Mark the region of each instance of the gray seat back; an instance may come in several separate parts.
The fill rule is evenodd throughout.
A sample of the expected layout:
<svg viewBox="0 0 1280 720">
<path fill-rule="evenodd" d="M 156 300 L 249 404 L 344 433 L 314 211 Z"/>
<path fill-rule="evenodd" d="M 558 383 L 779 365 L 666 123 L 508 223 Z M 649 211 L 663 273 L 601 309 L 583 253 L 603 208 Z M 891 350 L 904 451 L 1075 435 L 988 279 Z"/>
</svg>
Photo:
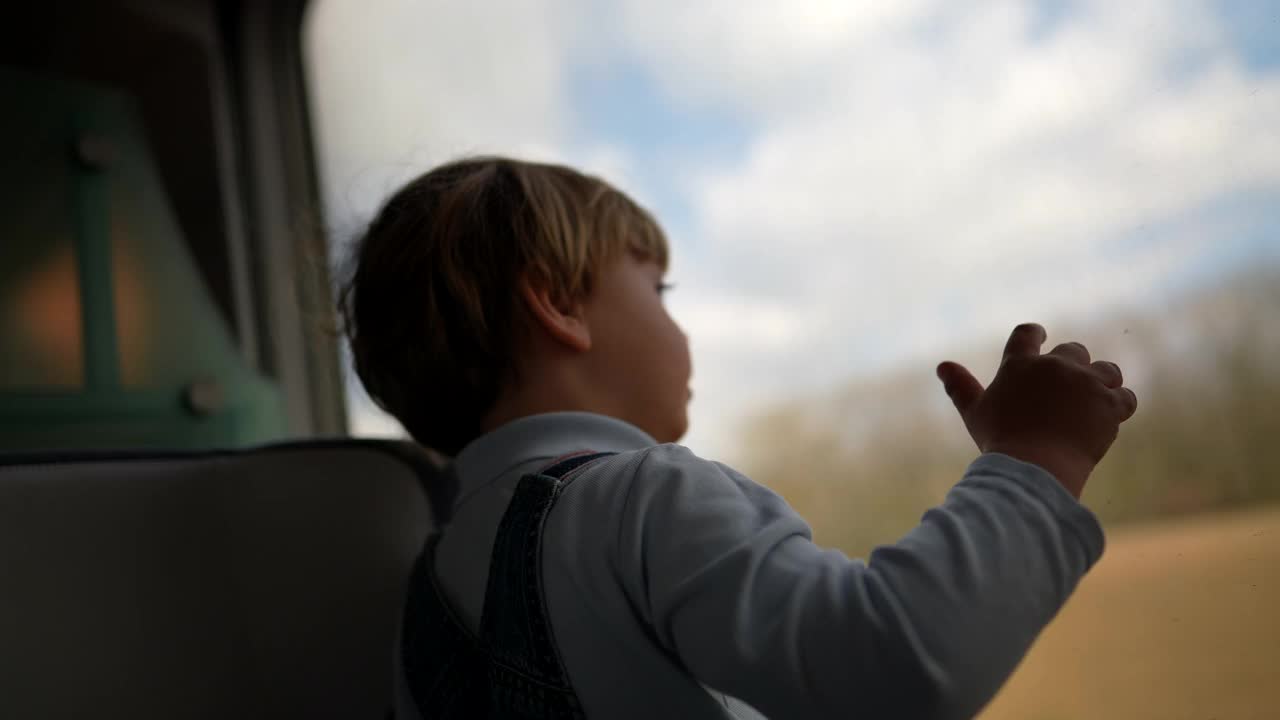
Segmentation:
<svg viewBox="0 0 1280 720">
<path fill-rule="evenodd" d="M 287 444 L 230 452 L 21 456 L 0 456 L 0 718 L 200 718 L 383 717 L 391 701 L 392 651 L 407 575 L 432 523 L 424 489 L 431 488 L 435 469 L 426 455 L 405 442 L 344 440 Z"/>
</svg>

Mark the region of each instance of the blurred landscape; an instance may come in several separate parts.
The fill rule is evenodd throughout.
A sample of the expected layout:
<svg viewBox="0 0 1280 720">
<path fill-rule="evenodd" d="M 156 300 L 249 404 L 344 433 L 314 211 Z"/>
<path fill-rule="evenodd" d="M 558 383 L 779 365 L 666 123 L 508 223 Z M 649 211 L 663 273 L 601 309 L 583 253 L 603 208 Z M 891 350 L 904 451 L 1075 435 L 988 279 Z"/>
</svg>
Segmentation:
<svg viewBox="0 0 1280 720">
<path fill-rule="evenodd" d="M 979 716 L 983 720 L 1272 720 L 1280 714 L 1280 683 L 1276 683 L 1280 652 L 1280 507 L 1273 505 L 1133 523 L 1108 531 L 1108 549 L 988 708 Z"/>
<path fill-rule="evenodd" d="M 1044 350 L 1073 338 L 1087 344 L 1094 358 L 1118 361 L 1139 398 L 1138 414 L 1122 425 L 1119 437 L 1090 480 L 1082 500 L 1110 527 L 1123 523 L 1280 501 L 1280 292 L 1280 267 L 1263 265 L 1194 290 L 1160 310 L 1125 311 L 1093 327 L 1042 319 L 1050 334 Z M 795 398 L 748 419 L 743 426 L 740 464 L 750 476 L 783 494 L 812 524 L 818 541 L 864 557 L 875 544 L 893 541 L 914 526 L 925 509 L 939 502 L 978 453 L 933 371 L 938 361 L 949 358 L 963 363 L 986 385 L 999 361 L 1006 337 L 992 337 L 980 346 L 958 349 L 948 357 L 924 358 L 882 377 L 856 381 L 818 397 Z"/>
<path fill-rule="evenodd" d="M 1069 720 L 1083 718 L 1274 718 L 1280 703 L 1280 527 L 1280 267 L 1264 264 L 1188 291 L 1164 308 L 1118 311 L 1096 325 L 1044 320 L 1050 336 L 1045 349 L 1072 338 L 1087 344 L 1094 358 L 1116 360 L 1140 398 L 1139 408 L 1089 482 L 1082 501 L 1100 515 L 1109 538 L 1106 552 L 982 718 L 986 719 Z M 813 526 L 817 542 L 865 558 L 876 544 L 892 542 L 913 527 L 927 508 L 940 502 L 977 452 L 933 372 L 937 360 L 962 361 L 985 385 L 995 373 L 1005 338 L 994 338 L 945 358 L 926 358 L 883 377 L 857 380 L 820 397 L 796 398 L 749 418 L 742 429 L 742 470 L 784 495 Z"/>
</svg>

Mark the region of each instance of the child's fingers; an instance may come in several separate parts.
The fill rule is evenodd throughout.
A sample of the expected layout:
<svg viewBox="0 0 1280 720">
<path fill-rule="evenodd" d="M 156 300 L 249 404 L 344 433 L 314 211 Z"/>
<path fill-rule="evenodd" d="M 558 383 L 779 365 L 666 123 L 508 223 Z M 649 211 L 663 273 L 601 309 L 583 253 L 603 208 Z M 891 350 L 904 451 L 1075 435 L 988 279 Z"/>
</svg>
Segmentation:
<svg viewBox="0 0 1280 720">
<path fill-rule="evenodd" d="M 1091 361 L 1090 353 L 1085 346 L 1078 342 L 1066 342 L 1056 346 L 1050 353 L 1071 359 L 1082 365 L 1089 365 Z"/>
<path fill-rule="evenodd" d="M 1047 338 L 1047 334 L 1043 326 L 1035 323 L 1025 323 L 1015 327 L 1005 347 L 1001 365 L 1011 357 L 1016 356 L 1034 356 L 1040 354 L 1040 348 Z"/>
<path fill-rule="evenodd" d="M 1099 360 L 1090 364 L 1093 371 L 1102 381 L 1105 386 L 1112 389 L 1120 388 L 1123 384 L 1123 375 L 1118 365 L 1114 362 Z"/>
<path fill-rule="evenodd" d="M 944 385 L 944 389 L 962 415 L 966 414 L 982 395 L 984 389 L 980 382 L 963 366 L 953 362 L 948 361 L 940 364 L 937 369 L 937 375 Z"/>
<path fill-rule="evenodd" d="M 1112 390 L 1112 395 L 1115 400 L 1116 405 L 1119 416 L 1119 422 L 1124 422 L 1133 416 L 1137 410 L 1138 400 L 1136 394 L 1132 389 L 1125 387 L 1122 387 Z"/>
</svg>

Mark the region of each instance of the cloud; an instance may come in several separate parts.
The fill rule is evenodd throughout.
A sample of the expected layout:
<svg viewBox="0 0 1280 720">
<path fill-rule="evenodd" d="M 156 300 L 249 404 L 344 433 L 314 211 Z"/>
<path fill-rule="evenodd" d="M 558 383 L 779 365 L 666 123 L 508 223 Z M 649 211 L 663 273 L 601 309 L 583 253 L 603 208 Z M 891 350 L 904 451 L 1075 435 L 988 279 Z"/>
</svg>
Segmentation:
<svg viewBox="0 0 1280 720">
<path fill-rule="evenodd" d="M 621 3 L 614 32 L 618 35 L 616 51 L 630 53 L 661 77 L 673 100 L 697 106 L 728 105 L 738 112 L 766 118 L 787 114 L 793 106 L 830 82 L 830 70 L 844 58 L 878 43 L 878 39 L 927 18 L 939 3 L 917 0 L 888 3 L 851 3 L 840 0 L 819 0 L 803 3 L 779 3 L 766 0 L 688 3 L 671 0 L 627 0 Z"/>
<path fill-rule="evenodd" d="M 975 338 L 1000 338 L 1022 320 L 1082 319 L 1163 297 L 1189 269 L 1227 255 L 1227 246 L 1280 222 L 1280 74 L 1243 56 L 1233 33 L 1211 4 L 1150 0 L 963 4 L 916 0 L 893 3 L 629 0 L 607 6 L 588 2 L 480 4 L 442 3 L 336 4 L 318 3 L 308 43 L 328 197 L 335 223 L 366 213 L 406 175 L 460 152 L 493 150 L 573 162 L 613 180 L 665 218 L 675 244 L 673 312 L 691 334 L 695 357 L 694 448 L 712 454 L 731 452 L 734 419 L 760 404 L 971 344 Z M 626 101 L 613 124 L 587 122 L 606 101 Z M 598 89 L 572 85 L 585 66 L 606 74 Z M 610 86 L 608 68 L 625 68 L 623 85 Z M 696 134 L 677 137 L 675 123 L 699 125 Z M 734 142 L 716 144 L 717 122 Z"/>
<path fill-rule="evenodd" d="M 305 47 L 311 79 L 310 89 L 329 217 L 349 224 L 370 214 L 391 191 L 413 174 L 462 154 L 501 152 L 541 159 L 558 157 L 570 109 L 563 104 L 564 66 L 571 26 L 559 20 L 569 6 L 553 2 L 467 3 L 390 0 L 383 2 L 316 2 L 308 18 Z"/>
<path fill-rule="evenodd" d="M 707 291 L 677 308 L 696 344 L 700 403 L 694 424 L 722 425 L 748 402 L 824 385 L 985 336 L 997 337 L 1019 320 L 1086 316 L 1159 297 L 1171 279 L 1227 242 L 1222 218 L 1199 212 L 1241 194 L 1280 198 L 1280 76 L 1250 74 L 1217 19 L 1201 6 L 1151 2 L 1117 5 L 1078 3 L 1044 29 L 1031 4 L 984 4 L 962 13 L 923 3 L 902 7 L 886 18 L 837 17 L 817 42 L 798 48 L 790 46 L 813 18 L 777 15 L 806 12 L 799 4 L 747 8 L 744 18 L 702 10 L 673 10 L 682 20 L 681 31 L 662 34 L 638 22 L 633 51 L 643 53 L 676 102 L 726 103 L 761 115 L 758 133 L 739 162 L 707 169 L 690 184 L 699 231 L 714 261 L 690 273 Z M 778 317 L 798 318 L 782 351 L 773 342 Z M 1275 219 L 1264 200 L 1247 210 L 1256 223 Z"/>
</svg>

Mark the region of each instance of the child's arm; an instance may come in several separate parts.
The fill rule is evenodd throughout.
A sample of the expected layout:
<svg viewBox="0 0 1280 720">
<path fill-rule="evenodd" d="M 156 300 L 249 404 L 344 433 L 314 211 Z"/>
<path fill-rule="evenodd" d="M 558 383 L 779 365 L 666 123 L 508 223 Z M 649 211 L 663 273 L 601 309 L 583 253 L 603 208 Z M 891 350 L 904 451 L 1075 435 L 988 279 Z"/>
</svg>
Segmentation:
<svg viewBox="0 0 1280 720">
<path fill-rule="evenodd" d="M 1043 469 L 993 453 L 976 459 L 942 505 L 927 512 L 921 524 L 898 543 L 876 549 L 868 564 L 813 545 L 808 527 L 780 497 L 722 465 L 698 459 L 682 448 L 666 446 L 648 452 L 636 469 L 616 550 L 621 567 L 648 568 L 642 577 L 623 575 L 626 591 L 667 650 L 675 654 L 697 679 L 750 703 L 770 717 L 969 718 L 988 702 L 1103 549 L 1103 536 L 1092 514 L 1077 502 Z"/>
<path fill-rule="evenodd" d="M 653 628 L 659 641 L 701 680 L 776 717 L 874 717 L 969 718 L 989 701 L 1103 550 L 1103 536 L 1095 517 L 1073 498 L 1115 434 L 1113 426 L 1133 411 L 1128 404 L 1101 421 L 1119 379 L 1095 379 L 1104 394 L 1062 359 L 1030 353 L 1041 343 L 1044 330 L 1026 326 L 1016 331 L 991 389 L 953 383 L 948 387 L 983 452 L 939 507 L 926 512 L 920 525 L 898 543 L 876 549 L 867 564 L 812 545 L 808 527 L 778 496 L 724 466 L 701 460 L 681 448 L 665 446 L 648 451 L 634 469 L 614 552 L 620 567 L 645 568 L 641 575 L 621 573 L 630 600 Z M 1053 465 L 1059 476 L 1005 453 L 1016 450 Z"/>
</svg>

